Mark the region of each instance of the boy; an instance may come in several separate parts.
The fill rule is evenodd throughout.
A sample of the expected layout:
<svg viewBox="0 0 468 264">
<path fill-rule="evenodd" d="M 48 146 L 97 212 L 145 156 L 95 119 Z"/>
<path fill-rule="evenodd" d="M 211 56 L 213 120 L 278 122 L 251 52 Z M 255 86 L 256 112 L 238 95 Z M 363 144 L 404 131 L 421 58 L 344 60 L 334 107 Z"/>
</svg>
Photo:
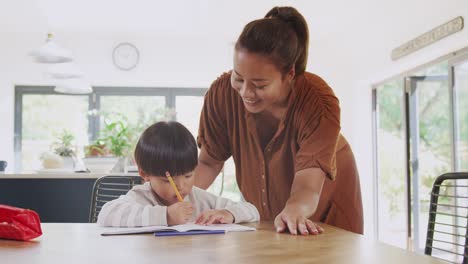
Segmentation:
<svg viewBox="0 0 468 264">
<path fill-rule="evenodd" d="M 173 121 L 169 122 L 158 122 L 147 128 L 141 136 L 135 149 L 135 159 L 140 176 L 144 179 L 145 184 L 134 186 L 127 194 L 105 204 L 100 212 L 97 223 L 103 226 L 128 227 L 159 225 L 173 225 L 182 224 L 193 221 L 198 224 L 254 222 L 259 220 L 259 212 L 252 204 L 245 202 L 236 203 L 228 199 L 217 196 L 199 188 L 193 186 L 194 180 L 193 172 L 198 162 L 196 142 L 190 132 L 180 123 Z M 177 194 L 170 182 L 170 174 L 183 201 L 179 201 Z"/>
</svg>

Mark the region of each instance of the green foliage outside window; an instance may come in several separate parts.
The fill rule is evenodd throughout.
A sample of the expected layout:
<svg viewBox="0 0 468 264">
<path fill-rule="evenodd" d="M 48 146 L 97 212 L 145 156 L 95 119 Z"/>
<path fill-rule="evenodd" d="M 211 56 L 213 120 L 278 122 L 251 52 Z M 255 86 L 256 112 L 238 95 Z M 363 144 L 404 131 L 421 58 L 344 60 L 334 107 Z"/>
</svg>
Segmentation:
<svg viewBox="0 0 468 264">
<path fill-rule="evenodd" d="M 65 157 L 71 157 L 75 155 L 74 147 L 73 142 L 75 138 L 75 136 L 69 131 L 64 129 L 59 136 L 58 136 L 56 141 L 52 143 L 52 146 L 54 150 L 54 153 L 60 156 Z"/>
<path fill-rule="evenodd" d="M 131 128 L 129 127 L 125 117 L 121 117 L 123 119 L 114 121 L 105 120 L 105 124 L 104 128 L 100 132 L 101 136 L 97 141 L 106 146 L 110 153 L 111 154 L 117 157 L 123 157 L 128 155 L 129 149 L 131 145 Z"/>
<path fill-rule="evenodd" d="M 426 208 L 433 182 L 437 176 L 451 170 L 452 154 L 452 126 L 451 121 L 452 109 L 450 103 L 450 94 L 448 84 L 448 63 L 441 63 L 422 72 L 418 75 L 429 77 L 418 82 L 418 87 L 416 91 L 418 99 L 418 103 L 419 155 L 420 198 L 423 202 L 422 206 Z M 379 132 L 379 178 L 380 190 L 389 202 L 390 213 L 397 213 L 404 202 L 406 188 L 404 151 L 405 138 L 404 115 L 403 78 L 394 81 L 388 82 L 377 89 Z M 458 121 L 460 125 L 458 147 L 461 148 L 459 155 L 467 155 L 464 146 L 468 146 L 468 118 L 465 108 L 458 107 Z M 459 106 L 468 106 L 468 90 L 466 86 L 458 92 L 456 100 Z M 468 158 L 459 158 L 460 168 L 468 168 Z M 396 149 L 395 144 L 400 145 L 397 153 L 393 153 L 390 149 Z"/>
<path fill-rule="evenodd" d="M 138 108 L 138 114 L 137 119 L 130 122 L 129 118 L 124 114 L 120 113 L 102 113 L 101 115 L 104 120 L 104 125 L 100 131 L 98 139 L 88 147 L 88 153 L 95 150 L 118 157 L 127 157 L 132 158 L 134 148 L 141 134 L 147 127 L 156 122 L 164 120 L 169 120 L 173 118 L 175 114 L 174 109 L 164 108 L 159 108 L 151 112 L 145 112 L 143 108 Z"/>
</svg>

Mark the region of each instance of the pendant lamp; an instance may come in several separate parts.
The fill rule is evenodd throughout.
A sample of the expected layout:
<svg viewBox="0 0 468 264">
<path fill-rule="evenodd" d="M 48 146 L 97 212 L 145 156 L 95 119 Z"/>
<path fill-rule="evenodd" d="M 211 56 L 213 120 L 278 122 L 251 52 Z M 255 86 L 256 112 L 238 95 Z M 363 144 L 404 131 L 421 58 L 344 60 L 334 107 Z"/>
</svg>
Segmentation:
<svg viewBox="0 0 468 264">
<path fill-rule="evenodd" d="M 43 46 L 31 52 L 30 55 L 34 57 L 35 61 L 39 63 L 58 63 L 69 62 L 73 60 L 71 53 L 65 49 L 61 47 L 53 41 L 53 35 L 49 32 L 47 38 Z"/>
<path fill-rule="evenodd" d="M 46 72 L 46 73 L 50 78 L 57 79 L 81 78 L 85 75 L 84 74 L 80 69 L 79 71 L 78 67 L 72 62 L 69 62 L 67 63 L 61 63 L 51 64 L 48 68 Z"/>
<path fill-rule="evenodd" d="M 55 91 L 59 93 L 70 94 L 88 94 L 93 92 L 93 90 L 90 84 L 86 81 L 82 79 L 76 78 L 71 78 L 73 79 L 68 79 L 58 80 L 54 90 Z"/>
</svg>

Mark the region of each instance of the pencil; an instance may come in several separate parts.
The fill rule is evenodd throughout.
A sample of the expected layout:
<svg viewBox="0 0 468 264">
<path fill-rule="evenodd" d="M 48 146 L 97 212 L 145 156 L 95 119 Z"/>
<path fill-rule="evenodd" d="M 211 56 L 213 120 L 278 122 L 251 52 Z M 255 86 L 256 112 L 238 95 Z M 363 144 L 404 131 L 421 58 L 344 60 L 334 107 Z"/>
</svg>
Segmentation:
<svg viewBox="0 0 468 264">
<path fill-rule="evenodd" d="M 175 183 L 172 178 L 169 172 L 166 171 L 166 177 L 167 177 L 175 192 L 177 197 L 180 202 L 183 202 L 183 199 L 180 194 Z"/>
</svg>

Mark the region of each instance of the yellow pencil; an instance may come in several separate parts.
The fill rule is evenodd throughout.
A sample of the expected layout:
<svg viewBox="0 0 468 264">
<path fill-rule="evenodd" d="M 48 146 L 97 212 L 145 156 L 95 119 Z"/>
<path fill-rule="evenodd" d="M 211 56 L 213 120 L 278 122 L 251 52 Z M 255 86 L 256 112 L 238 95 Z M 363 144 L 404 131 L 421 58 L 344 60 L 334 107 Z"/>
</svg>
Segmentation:
<svg viewBox="0 0 468 264">
<path fill-rule="evenodd" d="M 180 202 L 183 202 L 183 199 L 180 194 L 175 183 L 172 178 L 169 172 L 166 171 L 166 177 L 167 177 L 175 192 L 177 197 Z"/>
</svg>

